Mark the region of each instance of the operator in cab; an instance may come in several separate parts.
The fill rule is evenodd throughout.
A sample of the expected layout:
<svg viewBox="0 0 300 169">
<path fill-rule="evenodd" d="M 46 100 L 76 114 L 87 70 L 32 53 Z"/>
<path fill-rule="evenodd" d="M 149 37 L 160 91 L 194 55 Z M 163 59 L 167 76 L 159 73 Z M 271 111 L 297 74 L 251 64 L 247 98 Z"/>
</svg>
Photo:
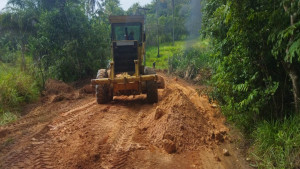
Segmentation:
<svg viewBox="0 0 300 169">
<path fill-rule="evenodd" d="M 134 40 L 134 32 L 132 30 L 129 35 L 128 40 Z"/>
</svg>

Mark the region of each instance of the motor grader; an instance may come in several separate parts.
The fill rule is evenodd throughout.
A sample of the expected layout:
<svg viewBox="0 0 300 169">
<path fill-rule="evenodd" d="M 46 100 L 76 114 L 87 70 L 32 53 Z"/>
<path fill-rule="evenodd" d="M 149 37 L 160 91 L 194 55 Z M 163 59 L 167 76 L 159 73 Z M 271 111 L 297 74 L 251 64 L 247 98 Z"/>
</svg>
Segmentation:
<svg viewBox="0 0 300 169">
<path fill-rule="evenodd" d="M 139 15 L 137 16 L 110 16 L 109 19 L 111 26 L 111 58 L 112 60 L 108 69 L 102 69 L 98 70 L 97 77 L 91 81 L 93 86 L 95 86 L 97 100 L 98 104 L 102 104 L 107 103 L 113 100 L 113 96 L 128 95 L 135 95 L 146 94 L 148 98 L 146 98 L 149 103 L 153 103 L 158 102 L 158 88 L 164 88 L 164 79 L 156 74 L 155 70 L 144 65 L 143 65 L 145 57 L 145 43 L 146 37 L 144 23 L 144 16 Z"/>
</svg>

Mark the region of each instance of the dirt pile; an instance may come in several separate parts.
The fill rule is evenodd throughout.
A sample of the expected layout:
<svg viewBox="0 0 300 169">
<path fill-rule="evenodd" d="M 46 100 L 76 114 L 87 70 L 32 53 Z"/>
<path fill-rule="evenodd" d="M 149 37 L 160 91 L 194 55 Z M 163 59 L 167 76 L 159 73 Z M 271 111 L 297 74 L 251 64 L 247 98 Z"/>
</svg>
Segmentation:
<svg viewBox="0 0 300 169">
<path fill-rule="evenodd" d="M 45 84 L 45 89 L 43 93 L 43 94 L 45 97 L 43 98 L 43 102 L 59 102 L 65 100 L 71 100 L 79 98 L 80 96 L 74 89 L 73 87 L 61 81 L 52 79 L 48 79 Z"/>
<path fill-rule="evenodd" d="M 90 84 L 86 84 L 88 85 L 83 86 L 79 91 L 80 94 L 95 94 L 95 88 Z"/>
<path fill-rule="evenodd" d="M 200 111 L 183 92 L 182 90 L 178 89 L 172 92 L 170 88 L 166 88 L 163 93 L 163 99 L 157 106 L 155 110 L 148 116 L 144 118 L 141 128 L 152 144 L 165 149 L 167 153 L 182 152 L 188 150 L 195 150 L 199 148 L 203 145 L 207 144 L 211 137 L 210 132 L 214 127 L 208 123 L 208 119 L 207 119 L 201 114 L 206 113 Z"/>
<path fill-rule="evenodd" d="M 52 79 L 48 79 L 45 84 L 45 93 L 48 95 L 54 94 L 57 95 L 63 93 L 70 93 L 74 91 L 73 87 L 61 81 Z"/>
</svg>

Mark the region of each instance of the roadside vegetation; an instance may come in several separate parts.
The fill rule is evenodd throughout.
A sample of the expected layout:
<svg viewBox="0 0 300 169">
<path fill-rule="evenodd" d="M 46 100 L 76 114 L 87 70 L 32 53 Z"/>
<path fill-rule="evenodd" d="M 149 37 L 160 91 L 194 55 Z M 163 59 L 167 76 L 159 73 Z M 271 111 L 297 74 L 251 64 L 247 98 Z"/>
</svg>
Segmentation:
<svg viewBox="0 0 300 169">
<path fill-rule="evenodd" d="M 208 52 L 209 50 L 209 39 L 201 40 L 203 39 L 197 38 L 196 39 L 175 41 L 174 46 L 172 42 L 164 43 L 160 44 L 159 53 L 159 57 L 158 54 L 158 50 L 157 46 L 151 46 L 147 47 L 146 52 L 147 50 L 146 57 L 146 65 L 152 67 L 153 62 L 157 63 L 156 64 L 156 68 L 164 69 L 168 69 L 170 60 L 176 54 L 182 53 L 183 51 L 192 49 L 196 49 L 203 52 Z M 209 56 L 206 57 L 209 58 Z"/>
<path fill-rule="evenodd" d="M 205 39 L 195 38 L 197 39 L 182 41 L 177 41 L 174 44 L 170 43 L 164 43 L 160 45 L 160 51 L 159 58 L 157 52 L 158 50 L 156 46 L 148 47 L 146 57 L 146 66 L 152 67 L 154 62 L 156 69 L 168 70 L 168 73 L 176 75 L 187 80 L 191 80 L 195 83 L 202 84 L 208 84 L 210 78 L 212 74 L 212 67 L 211 62 L 212 60 L 210 56 L 211 54 L 210 43 L 209 39 Z"/>
<path fill-rule="evenodd" d="M 272 1 L 235 1 L 205 0 L 204 5 L 202 32 L 204 37 L 211 38 L 213 48 L 212 55 L 214 59 L 214 72 L 211 82 L 214 91 L 213 95 L 220 103 L 222 110 L 226 117 L 242 130 L 252 142 L 252 147 L 249 151 L 249 155 L 254 157 L 255 166 L 259 168 L 300 168 L 299 149 L 300 145 L 299 138 L 300 138 L 299 107 L 300 102 L 299 91 L 300 84 L 299 77 L 300 73 L 299 30 L 299 4 L 293 1 L 288 0 L 282 1 L 278 0 Z"/>
<path fill-rule="evenodd" d="M 30 69 L 26 72 L 20 70 L 20 65 L 16 63 L 15 64 L 11 63 L 8 64 L 0 63 L 0 120 L 0 125 L 5 125 L 3 124 L 9 123 L 16 120 L 19 115 L 19 112 L 25 104 L 32 103 L 38 99 L 39 95 L 40 88 L 38 82 L 34 77 Z"/>
<path fill-rule="evenodd" d="M 254 138 L 254 142 L 250 156 L 257 162 L 256 166 L 260 168 L 296 168 L 299 166 L 300 148 L 300 120 L 299 116 L 291 116 L 282 120 L 275 120 L 263 121 L 258 124 L 256 129 L 252 134 L 252 138 Z"/>
</svg>

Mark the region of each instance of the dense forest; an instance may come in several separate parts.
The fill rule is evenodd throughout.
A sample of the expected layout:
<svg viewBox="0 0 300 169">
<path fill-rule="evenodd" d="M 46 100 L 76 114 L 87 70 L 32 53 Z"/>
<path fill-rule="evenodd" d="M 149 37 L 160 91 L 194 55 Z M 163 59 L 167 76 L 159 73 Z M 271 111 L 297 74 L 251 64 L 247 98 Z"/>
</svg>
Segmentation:
<svg viewBox="0 0 300 169">
<path fill-rule="evenodd" d="M 262 161 L 260 168 L 292 168 L 300 165 L 297 161 L 299 154 L 299 76 L 300 70 L 299 63 L 300 59 L 299 26 L 299 12 L 300 2 L 291 0 L 277 1 L 260 0 L 248 1 L 244 0 L 240 1 L 228 0 L 206 0 L 203 16 L 203 35 L 212 39 L 213 55 L 215 59 L 215 72 L 212 78 L 212 82 L 214 87 L 214 95 L 222 104 L 222 110 L 225 115 L 239 126 L 246 132 L 251 133 L 255 141 L 256 160 Z"/>
<path fill-rule="evenodd" d="M 146 15 L 147 46 L 154 49 L 159 45 L 169 46 L 172 51 L 162 56 L 150 52 L 148 60 L 155 61 L 162 58 L 166 69 L 173 73 L 189 80 L 197 78 L 199 74 L 206 78 L 200 82 L 210 87 L 208 94 L 210 99 L 218 101 L 224 114 L 230 122 L 242 130 L 249 143 L 247 152 L 254 162 L 254 166 L 261 168 L 295 168 L 300 167 L 300 78 L 300 1 L 290 0 L 179 0 L 154 0 L 149 4 L 142 6 L 137 3 L 132 5 L 128 10 L 121 9 L 119 0 L 9 0 L 5 9 L 0 14 L 0 125 L 15 120 L 22 105 L 36 101 L 48 77 L 69 82 L 94 77 L 98 69 L 107 67 L 110 57 L 110 28 L 107 16 L 114 15 Z M 178 50 L 174 41 L 178 43 L 182 42 L 182 49 Z M 195 44 L 208 44 L 203 47 Z"/>
</svg>

